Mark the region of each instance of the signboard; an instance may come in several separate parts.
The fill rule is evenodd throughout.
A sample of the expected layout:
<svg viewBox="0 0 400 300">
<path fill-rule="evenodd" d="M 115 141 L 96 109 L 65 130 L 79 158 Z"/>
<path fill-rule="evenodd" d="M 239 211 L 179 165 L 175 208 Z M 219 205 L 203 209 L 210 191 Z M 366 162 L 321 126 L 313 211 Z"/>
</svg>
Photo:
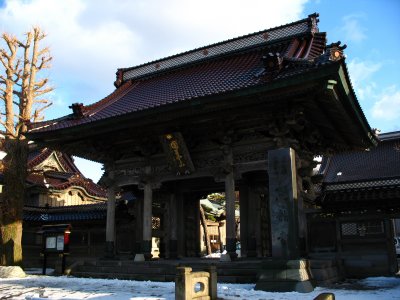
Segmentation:
<svg viewBox="0 0 400 300">
<path fill-rule="evenodd" d="M 57 235 L 59 236 L 54 236 L 46 237 L 46 246 L 45 244 L 46 250 L 52 250 L 63 251 L 64 249 L 64 235 Z"/>
<path fill-rule="evenodd" d="M 64 273 L 66 256 L 69 254 L 69 236 L 71 232 L 71 224 L 58 224 L 56 225 L 43 225 L 40 232 L 38 232 L 42 234 L 42 251 L 41 255 L 43 255 L 43 265 L 42 274 L 45 275 L 46 273 L 47 256 L 53 254 L 59 254 L 62 258 L 62 273 Z"/>
<path fill-rule="evenodd" d="M 64 250 L 64 235 L 61 235 L 57 236 L 57 250 L 61 251 Z"/>
<path fill-rule="evenodd" d="M 55 249 L 56 247 L 56 237 L 52 236 L 53 237 L 47 237 L 46 240 L 46 249 Z"/>
</svg>

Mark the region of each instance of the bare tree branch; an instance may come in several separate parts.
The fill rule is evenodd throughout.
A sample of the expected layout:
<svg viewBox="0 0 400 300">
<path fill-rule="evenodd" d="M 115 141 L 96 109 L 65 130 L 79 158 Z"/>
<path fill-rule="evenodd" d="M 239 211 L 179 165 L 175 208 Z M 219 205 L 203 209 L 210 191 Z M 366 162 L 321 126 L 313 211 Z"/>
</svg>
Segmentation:
<svg viewBox="0 0 400 300">
<path fill-rule="evenodd" d="M 49 100 L 45 99 L 35 99 L 35 101 L 33 102 L 38 103 L 45 104 L 49 103 Z"/>
<path fill-rule="evenodd" d="M 52 87 L 48 87 L 50 88 L 44 89 L 45 90 L 35 92 L 35 97 L 37 97 L 42 96 L 42 95 L 50 92 L 54 90 Z"/>
<path fill-rule="evenodd" d="M 41 70 L 49 67 L 52 60 L 49 47 L 39 48 L 39 42 L 47 36 L 39 27 L 35 27 L 27 33 L 24 41 L 20 41 L 15 37 L 6 33 L 2 34 L 1 37 L 5 42 L 8 49 L 0 49 L 0 62 L 4 66 L 6 73 L 0 75 L 0 98 L 5 104 L 5 121 L 2 121 L 6 130 L 11 132 L 13 137 L 19 137 L 24 134 L 26 129 L 25 122 L 31 120 L 38 120 L 41 116 L 42 112 L 51 105 L 51 100 L 38 98 L 54 90 L 46 85 L 49 83 L 48 77 L 37 81 L 37 74 Z M 22 60 L 17 57 L 18 48 L 22 50 Z M 16 117 L 14 113 L 14 105 L 18 106 L 19 112 Z M 38 107 L 32 112 L 34 104 L 40 106 Z M 15 96 L 20 100 L 15 102 Z M 18 89 L 13 88 L 18 86 Z"/>
<path fill-rule="evenodd" d="M 46 47 L 44 48 L 38 52 L 38 57 L 41 56 L 45 55 L 43 54 L 48 54 L 50 51 L 49 47 Z M 42 58 L 43 60 L 43 57 Z"/>
<path fill-rule="evenodd" d="M 40 81 L 35 83 L 35 91 L 40 89 L 41 88 L 46 84 L 48 83 L 48 78 L 45 78 Z"/>
<path fill-rule="evenodd" d="M 5 68 L 7 69 L 8 67 L 8 65 L 4 59 L 4 56 L 7 60 L 8 58 L 8 56 L 4 55 L 6 54 L 2 52 L 5 50 L 1 50 L 3 51 L 0 51 L 0 61 Z"/>
<path fill-rule="evenodd" d="M 21 92 L 17 91 L 16 92 L 14 89 L 13 94 L 19 97 L 20 98 L 22 94 Z M 18 103 L 14 103 L 18 105 L 20 104 Z"/>
<path fill-rule="evenodd" d="M 51 59 L 52 61 L 52 57 L 47 58 L 43 57 L 42 56 L 41 61 L 40 65 L 36 68 L 39 70 L 48 68 L 51 66 L 50 63 Z"/>
<path fill-rule="evenodd" d="M 46 105 L 40 108 L 41 109 L 36 109 L 33 116 L 33 122 L 35 122 L 45 119 L 43 118 L 45 117 L 41 116 L 41 114 L 44 110 L 50 107 L 53 103 L 51 102 Z"/>
<path fill-rule="evenodd" d="M 12 126 L 10 129 L 9 124 L 6 123 L 8 122 L 5 122 L 1 120 L 0 119 L 0 124 L 6 128 L 6 134 L 9 134 L 15 138 L 17 137 L 14 131 L 14 129 Z"/>
</svg>

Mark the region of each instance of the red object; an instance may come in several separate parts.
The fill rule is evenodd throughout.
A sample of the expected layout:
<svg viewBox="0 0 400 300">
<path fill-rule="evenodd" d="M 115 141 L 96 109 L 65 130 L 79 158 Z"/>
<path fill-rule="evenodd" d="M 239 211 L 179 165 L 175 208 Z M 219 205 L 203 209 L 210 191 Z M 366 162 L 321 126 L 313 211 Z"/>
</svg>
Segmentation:
<svg viewBox="0 0 400 300">
<path fill-rule="evenodd" d="M 69 233 L 64 233 L 64 245 L 68 245 L 70 240 L 69 237 Z"/>
</svg>

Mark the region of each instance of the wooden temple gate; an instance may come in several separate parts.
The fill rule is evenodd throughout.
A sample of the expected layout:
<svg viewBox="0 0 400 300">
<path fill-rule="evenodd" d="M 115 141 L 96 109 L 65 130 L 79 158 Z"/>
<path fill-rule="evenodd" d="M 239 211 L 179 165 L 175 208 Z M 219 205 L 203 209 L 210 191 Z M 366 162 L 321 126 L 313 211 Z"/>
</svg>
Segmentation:
<svg viewBox="0 0 400 300">
<path fill-rule="evenodd" d="M 118 69 L 114 93 L 92 105 L 72 104 L 73 113 L 63 119 L 31 124 L 29 137 L 37 142 L 76 155 L 104 163 L 108 194 L 106 241 L 108 257 L 115 254 L 115 198 L 120 189 L 132 191 L 137 195 L 135 233 L 135 252 L 151 258 L 153 207 L 163 208 L 163 255 L 174 257 L 199 255 L 199 191 L 224 191 L 226 198 L 226 249 L 233 260 L 236 256 L 235 192 L 239 190 L 240 196 L 242 257 L 270 257 L 283 260 L 296 260 L 307 254 L 307 230 L 305 209 L 315 207 L 313 186 L 317 178 L 313 177 L 314 156 L 348 150 L 366 149 L 376 144 L 377 140 L 359 106 L 350 82 L 340 42 L 327 45 L 326 34 L 318 29 L 318 15 L 314 14 L 296 22 L 190 51 L 136 67 Z"/>
</svg>

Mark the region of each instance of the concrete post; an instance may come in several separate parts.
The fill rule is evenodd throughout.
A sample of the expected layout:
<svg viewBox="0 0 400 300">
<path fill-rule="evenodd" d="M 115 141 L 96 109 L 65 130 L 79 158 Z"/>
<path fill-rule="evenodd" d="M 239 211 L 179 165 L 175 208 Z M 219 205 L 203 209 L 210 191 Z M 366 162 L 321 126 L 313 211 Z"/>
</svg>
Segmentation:
<svg viewBox="0 0 400 300">
<path fill-rule="evenodd" d="M 178 300 L 189 300 L 193 298 L 192 295 L 193 295 L 192 286 L 191 276 L 190 275 L 192 271 L 192 267 L 177 267 L 177 272 L 175 286 L 175 299 Z"/>
<path fill-rule="evenodd" d="M 208 271 L 210 275 L 209 286 L 209 293 L 210 299 L 217 299 L 217 271 L 216 266 L 212 266 L 209 266 L 207 270 Z"/>
<path fill-rule="evenodd" d="M 298 221 L 297 198 L 298 196 L 296 175 L 297 173 L 295 159 L 295 151 L 290 148 L 282 148 L 280 149 L 272 150 L 268 152 L 269 195 L 270 202 L 271 232 L 272 257 L 287 259 L 295 259 L 300 257 L 299 248 Z"/>
<path fill-rule="evenodd" d="M 107 206 L 106 229 L 106 242 L 105 257 L 113 257 L 115 253 L 115 199 L 115 193 L 114 170 L 108 170 L 108 178 L 109 182 L 107 190 Z"/>
</svg>

